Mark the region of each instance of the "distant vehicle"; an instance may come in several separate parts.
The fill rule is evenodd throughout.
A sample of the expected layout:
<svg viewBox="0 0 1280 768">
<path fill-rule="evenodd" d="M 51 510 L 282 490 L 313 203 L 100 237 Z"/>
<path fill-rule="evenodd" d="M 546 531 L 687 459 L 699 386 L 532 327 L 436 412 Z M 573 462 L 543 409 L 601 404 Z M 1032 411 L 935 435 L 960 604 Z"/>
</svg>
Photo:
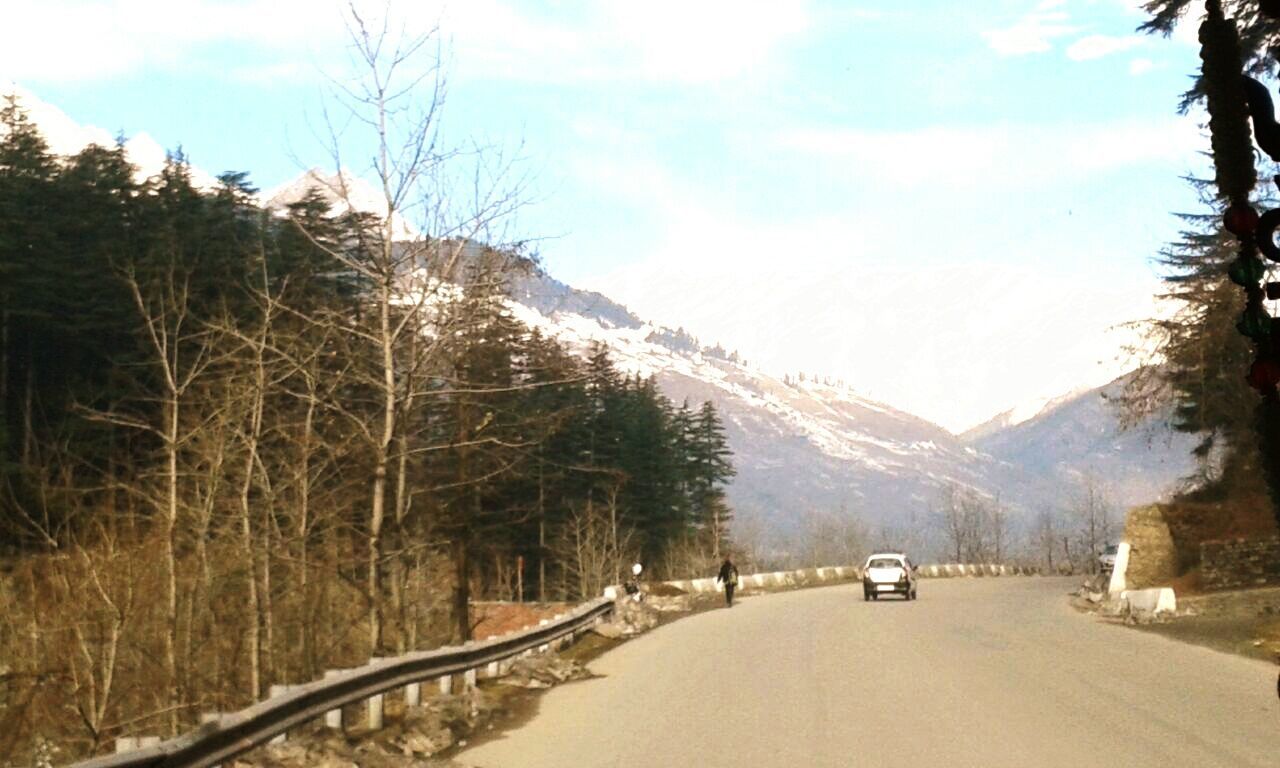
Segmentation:
<svg viewBox="0 0 1280 768">
<path fill-rule="evenodd" d="M 864 600 L 873 600 L 884 594 L 901 594 L 908 600 L 914 600 L 917 596 L 916 568 L 903 553 L 878 553 L 872 555 L 867 559 L 863 572 Z"/>
<path fill-rule="evenodd" d="M 1103 572 L 1111 572 L 1114 568 L 1118 551 L 1118 544 L 1112 544 L 1107 546 L 1099 556 L 1099 564 Z"/>
</svg>

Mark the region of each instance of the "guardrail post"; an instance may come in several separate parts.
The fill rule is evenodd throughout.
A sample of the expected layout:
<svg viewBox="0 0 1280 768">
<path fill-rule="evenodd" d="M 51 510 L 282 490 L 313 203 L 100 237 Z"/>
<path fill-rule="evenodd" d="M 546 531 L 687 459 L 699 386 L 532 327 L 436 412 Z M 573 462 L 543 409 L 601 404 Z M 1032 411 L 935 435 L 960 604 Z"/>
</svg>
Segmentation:
<svg viewBox="0 0 1280 768">
<path fill-rule="evenodd" d="M 367 725 L 370 730 L 379 730 L 383 727 L 384 717 L 384 706 L 385 698 L 384 694 L 375 694 L 366 700 L 366 719 Z M 369 661 L 371 665 L 381 661 L 385 657 L 371 656 Z"/>
<path fill-rule="evenodd" d="M 557 650 L 564 648 L 566 644 L 566 638 L 563 636 L 552 641 L 551 647 Z M 554 620 L 558 622 L 563 618 L 564 614 L 555 614 Z"/>
<path fill-rule="evenodd" d="M 161 742 L 161 736 L 143 736 L 138 738 L 138 748 L 143 749 L 158 746 Z"/>
<path fill-rule="evenodd" d="M 404 691 L 404 697 L 406 706 L 419 706 L 421 703 L 421 683 L 415 683 L 406 684 Z"/>
<path fill-rule="evenodd" d="M 219 723 L 221 718 L 221 713 L 213 712 L 207 712 L 199 714 L 199 723 L 202 725 Z M 221 764 L 217 764 L 210 768 L 221 768 Z"/>
<path fill-rule="evenodd" d="M 475 668 L 470 668 L 465 671 L 464 676 L 464 685 L 465 689 L 473 689 L 476 687 L 477 679 L 477 672 Z"/>
<path fill-rule="evenodd" d="M 291 686 L 278 684 L 269 686 L 268 698 L 275 698 L 282 695 L 288 691 Z M 273 745 L 283 743 L 287 740 L 287 733 L 282 733 L 270 739 L 268 743 Z"/>
<path fill-rule="evenodd" d="M 132 751 L 138 749 L 138 737 L 117 737 L 115 741 L 115 753 L 120 754 Z"/>
<path fill-rule="evenodd" d="M 342 715 L 342 709 L 338 708 L 325 712 L 324 721 L 326 727 L 332 729 L 339 730 L 343 728 Z M 343 673 L 343 670 L 325 670 L 323 677 L 329 679 L 337 676 Z"/>
<path fill-rule="evenodd" d="M 538 647 L 538 652 L 543 653 L 547 652 L 549 648 L 549 644 L 544 643 Z M 545 626 L 550 622 L 546 619 L 541 619 L 539 622 L 539 626 Z"/>
<path fill-rule="evenodd" d="M 500 663 L 496 661 L 488 663 L 486 670 L 486 677 L 490 679 L 496 678 L 500 676 Z"/>
<path fill-rule="evenodd" d="M 450 695 L 452 692 L 452 675 L 445 675 L 439 678 L 438 683 L 439 691 L 441 695 Z"/>
</svg>

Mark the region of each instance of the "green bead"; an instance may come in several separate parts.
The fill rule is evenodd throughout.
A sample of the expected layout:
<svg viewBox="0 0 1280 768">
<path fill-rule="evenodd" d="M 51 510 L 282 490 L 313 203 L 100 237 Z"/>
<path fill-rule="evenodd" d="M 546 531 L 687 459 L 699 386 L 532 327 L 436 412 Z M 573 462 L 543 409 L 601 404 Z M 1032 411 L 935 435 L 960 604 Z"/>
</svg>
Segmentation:
<svg viewBox="0 0 1280 768">
<path fill-rule="evenodd" d="M 1244 287 L 1256 285 L 1265 276 L 1265 267 L 1257 257 L 1250 255 L 1246 256 L 1242 255 L 1232 262 L 1228 270 L 1229 279 L 1235 284 Z"/>
<path fill-rule="evenodd" d="M 1240 333 L 1255 341 L 1260 341 L 1268 338 L 1271 330 L 1271 318 L 1264 307 L 1255 305 L 1250 307 L 1245 310 L 1236 326 Z"/>
</svg>

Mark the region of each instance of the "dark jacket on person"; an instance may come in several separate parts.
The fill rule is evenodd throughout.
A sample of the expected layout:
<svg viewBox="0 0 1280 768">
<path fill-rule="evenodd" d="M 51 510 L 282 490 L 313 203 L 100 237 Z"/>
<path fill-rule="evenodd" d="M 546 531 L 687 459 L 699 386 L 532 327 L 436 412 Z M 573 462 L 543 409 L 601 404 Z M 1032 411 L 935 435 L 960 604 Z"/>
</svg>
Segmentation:
<svg viewBox="0 0 1280 768">
<path fill-rule="evenodd" d="M 717 580 L 726 584 L 732 584 L 737 581 L 738 573 L 738 569 L 729 561 L 725 561 L 721 566 Z"/>
</svg>

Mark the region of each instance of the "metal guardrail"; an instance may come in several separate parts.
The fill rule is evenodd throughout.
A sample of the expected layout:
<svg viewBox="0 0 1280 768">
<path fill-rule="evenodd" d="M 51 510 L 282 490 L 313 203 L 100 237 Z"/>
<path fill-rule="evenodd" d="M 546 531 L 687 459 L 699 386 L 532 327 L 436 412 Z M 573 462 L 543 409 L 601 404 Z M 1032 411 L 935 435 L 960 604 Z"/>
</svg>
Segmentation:
<svg viewBox="0 0 1280 768">
<path fill-rule="evenodd" d="M 614 603 L 605 597 L 583 604 L 557 621 L 498 638 L 380 660 L 361 667 L 349 669 L 325 679 L 292 687 L 285 693 L 225 715 L 190 732 L 146 748 L 74 763 L 70 768 L 208 768 L 219 765 L 301 725 L 322 717 L 325 713 L 415 683 L 474 670 L 510 658 L 586 628 L 613 611 Z"/>
</svg>

